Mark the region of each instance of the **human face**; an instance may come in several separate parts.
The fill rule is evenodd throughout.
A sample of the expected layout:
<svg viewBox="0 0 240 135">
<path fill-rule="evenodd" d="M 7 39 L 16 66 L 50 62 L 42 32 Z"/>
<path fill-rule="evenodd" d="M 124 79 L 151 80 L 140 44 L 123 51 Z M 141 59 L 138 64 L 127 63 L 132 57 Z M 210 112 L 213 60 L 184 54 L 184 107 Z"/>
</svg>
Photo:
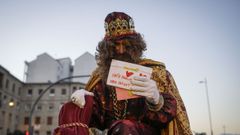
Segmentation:
<svg viewBox="0 0 240 135">
<path fill-rule="evenodd" d="M 130 43 L 126 40 L 119 40 L 115 42 L 115 48 L 116 54 L 120 54 L 120 55 L 125 53 L 130 45 Z"/>
<path fill-rule="evenodd" d="M 129 62 L 134 63 L 135 56 L 134 55 L 134 51 L 133 53 L 132 47 L 129 41 L 127 40 L 117 40 L 119 41 L 115 41 L 114 44 L 115 44 L 114 46 L 114 50 L 115 54 L 113 58 L 113 59 Z"/>
</svg>

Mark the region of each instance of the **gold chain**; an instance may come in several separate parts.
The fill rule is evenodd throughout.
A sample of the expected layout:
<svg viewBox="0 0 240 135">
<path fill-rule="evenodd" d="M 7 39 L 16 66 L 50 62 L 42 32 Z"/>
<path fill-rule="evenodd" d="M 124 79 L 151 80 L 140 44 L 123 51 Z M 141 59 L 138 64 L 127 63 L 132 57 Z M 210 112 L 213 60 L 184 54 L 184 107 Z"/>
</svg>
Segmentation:
<svg viewBox="0 0 240 135">
<path fill-rule="evenodd" d="M 121 101 L 118 101 L 116 97 L 116 93 L 114 89 L 112 89 L 112 93 L 110 94 L 112 94 L 113 102 L 114 116 L 116 120 L 123 119 L 127 118 L 126 117 L 127 108 L 128 100 L 124 100 L 124 108 L 123 113 L 120 107 L 120 105 Z"/>
<path fill-rule="evenodd" d="M 87 128 L 89 127 L 85 124 L 80 122 L 75 122 L 73 123 L 63 124 L 58 127 L 63 128 L 65 128 L 75 126 L 79 126 Z"/>
</svg>

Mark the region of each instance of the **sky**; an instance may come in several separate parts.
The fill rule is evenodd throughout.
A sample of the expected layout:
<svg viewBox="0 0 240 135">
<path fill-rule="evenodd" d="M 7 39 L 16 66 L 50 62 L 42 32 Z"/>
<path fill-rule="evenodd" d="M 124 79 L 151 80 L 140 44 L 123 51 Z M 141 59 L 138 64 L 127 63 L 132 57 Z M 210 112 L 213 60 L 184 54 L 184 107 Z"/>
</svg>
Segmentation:
<svg viewBox="0 0 240 135">
<path fill-rule="evenodd" d="M 67 57 L 71 58 L 72 62 L 82 54 L 87 51 L 94 55 L 98 42 L 104 38 L 104 19 L 108 13 L 115 11 L 120 11 L 129 14 L 134 20 L 136 31 L 142 34 L 147 44 L 147 50 L 144 54 L 145 57 L 159 61 L 164 62 L 176 81 L 177 86 L 186 106 L 191 125 L 191 129 L 195 132 L 207 132 L 209 135 L 210 127 L 206 93 L 204 85 L 198 82 L 207 78 L 208 84 L 208 90 L 214 134 L 216 135 L 224 132 L 224 125 L 226 133 L 235 133 L 240 134 L 240 109 L 239 105 L 240 101 L 239 94 L 240 96 L 240 44 L 240 1 L 236 0 L 227 0 L 195 1 L 185 0 L 181 1 L 143 0 L 133 0 L 129 1 L 125 0 L 118 1 L 108 0 L 103 1 L 63 0 L 0 0 L 0 64 L 18 78 L 23 81 L 24 67 L 24 61 L 32 61 L 39 55 L 45 52 L 57 59 Z"/>
</svg>

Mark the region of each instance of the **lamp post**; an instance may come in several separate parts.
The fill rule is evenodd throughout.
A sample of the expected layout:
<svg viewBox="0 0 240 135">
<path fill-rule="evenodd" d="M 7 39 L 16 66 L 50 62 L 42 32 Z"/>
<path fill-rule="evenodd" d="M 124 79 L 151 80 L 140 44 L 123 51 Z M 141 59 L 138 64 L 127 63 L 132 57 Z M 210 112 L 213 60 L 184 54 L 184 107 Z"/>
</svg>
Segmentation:
<svg viewBox="0 0 240 135">
<path fill-rule="evenodd" d="M 43 95 L 52 87 L 57 84 L 63 81 L 68 79 L 77 78 L 90 77 L 90 75 L 80 75 L 78 76 L 72 76 L 61 79 L 50 85 L 42 92 L 41 93 L 35 101 L 31 109 L 29 117 L 29 135 L 33 135 L 33 129 L 32 122 L 32 118 L 35 108 L 37 104 L 40 100 Z"/>
<path fill-rule="evenodd" d="M 209 117 L 210 127 L 210 131 L 211 135 L 213 135 L 212 122 L 211 113 L 209 100 L 208 91 L 207 79 L 205 77 L 204 81 L 200 81 L 199 83 L 204 83 L 205 85 L 206 95 L 207 99 L 208 111 Z"/>
<path fill-rule="evenodd" d="M 222 135 L 226 135 L 226 127 L 227 126 L 223 125 L 223 132 L 224 134 Z"/>
</svg>

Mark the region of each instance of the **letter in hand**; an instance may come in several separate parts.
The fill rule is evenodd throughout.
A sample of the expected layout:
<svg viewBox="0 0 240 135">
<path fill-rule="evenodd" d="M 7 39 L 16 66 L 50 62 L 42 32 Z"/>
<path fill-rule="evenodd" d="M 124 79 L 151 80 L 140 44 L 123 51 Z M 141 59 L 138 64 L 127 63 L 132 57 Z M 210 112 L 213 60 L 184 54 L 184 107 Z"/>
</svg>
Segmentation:
<svg viewBox="0 0 240 135">
<path fill-rule="evenodd" d="M 71 101 L 75 104 L 81 108 L 84 108 L 85 102 L 86 104 L 85 97 L 86 95 L 93 96 L 95 95 L 91 92 L 87 91 L 84 89 L 79 89 L 81 90 L 76 90 L 71 96 Z"/>
</svg>

